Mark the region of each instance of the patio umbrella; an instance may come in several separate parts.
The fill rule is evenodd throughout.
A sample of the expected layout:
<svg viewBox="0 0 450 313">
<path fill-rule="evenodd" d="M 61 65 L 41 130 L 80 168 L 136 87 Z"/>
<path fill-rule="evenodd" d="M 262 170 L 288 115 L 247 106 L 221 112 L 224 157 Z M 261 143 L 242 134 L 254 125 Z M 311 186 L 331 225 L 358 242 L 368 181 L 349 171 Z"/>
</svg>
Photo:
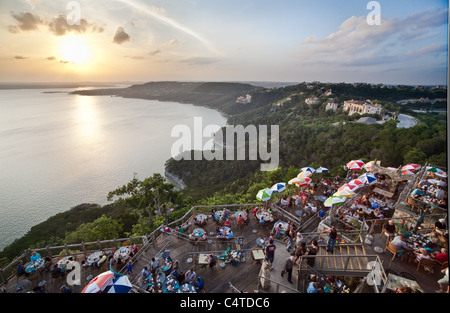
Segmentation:
<svg viewBox="0 0 450 313">
<path fill-rule="evenodd" d="M 368 173 L 366 173 L 358 177 L 358 180 L 362 181 L 365 185 L 369 185 L 373 184 L 377 182 L 377 178 L 374 174 Z"/>
<path fill-rule="evenodd" d="M 346 164 L 349 169 L 354 171 L 361 170 L 365 164 L 363 161 L 359 160 L 352 160 Z"/>
<path fill-rule="evenodd" d="M 304 187 L 308 185 L 312 180 L 311 178 L 307 177 L 303 178 L 300 178 L 300 181 L 295 183 L 298 187 Z"/>
<path fill-rule="evenodd" d="M 427 166 L 426 170 L 429 172 L 433 172 L 436 175 L 442 177 L 447 177 L 447 173 L 444 171 L 438 168 L 434 167 Z"/>
<path fill-rule="evenodd" d="M 330 171 L 326 168 L 324 167 L 320 167 L 314 171 L 316 172 L 314 173 L 326 173 Z"/>
<path fill-rule="evenodd" d="M 123 276 L 116 277 L 110 285 L 105 288 L 104 293 L 129 293 L 129 292 L 132 288 L 131 282 L 129 280 L 127 276 L 123 275 Z"/>
<path fill-rule="evenodd" d="M 447 184 L 443 181 L 435 179 L 428 179 L 429 182 L 436 185 L 441 186 L 446 186 Z"/>
<path fill-rule="evenodd" d="M 365 169 L 369 172 L 371 172 L 373 164 L 376 162 L 374 161 L 369 161 L 371 162 L 367 162 L 364 166 L 364 170 Z M 381 161 L 377 161 L 376 164 L 379 165 L 380 165 Z"/>
<path fill-rule="evenodd" d="M 353 191 L 361 187 L 359 186 L 361 185 L 350 184 L 352 183 L 348 183 L 343 185 L 337 189 L 340 191 L 345 189 L 348 190 Z"/>
<path fill-rule="evenodd" d="M 398 169 L 399 168 L 390 167 L 386 167 L 387 170 L 392 171 L 397 171 Z"/>
<path fill-rule="evenodd" d="M 342 189 L 344 190 L 339 190 L 333 194 L 333 196 L 338 197 L 350 197 L 356 193 L 348 189 Z"/>
<path fill-rule="evenodd" d="M 359 179 L 355 179 L 351 180 L 348 184 L 352 184 L 358 186 L 358 188 L 362 187 L 364 184 L 364 182 Z"/>
<path fill-rule="evenodd" d="M 311 174 L 315 173 L 316 170 L 314 168 L 310 167 L 303 167 L 302 169 L 301 167 L 301 172 L 303 172 L 307 171 L 313 173 Z"/>
<path fill-rule="evenodd" d="M 273 191 L 271 189 L 267 188 L 259 190 L 259 191 L 256 196 L 257 199 L 261 201 L 266 201 L 270 200 L 271 196 Z"/>
<path fill-rule="evenodd" d="M 346 200 L 346 198 L 344 197 L 335 196 L 331 196 L 325 200 L 324 205 L 326 207 L 337 206 L 343 204 Z"/>
<path fill-rule="evenodd" d="M 313 172 L 307 171 L 303 171 L 301 172 L 296 176 L 300 178 L 304 178 L 311 177 L 313 174 Z"/>
<path fill-rule="evenodd" d="M 281 183 L 277 183 L 272 186 L 271 189 L 273 193 L 278 193 L 283 191 L 286 190 L 286 183 L 282 182 Z"/>
<path fill-rule="evenodd" d="M 297 177 L 294 178 L 290 180 L 289 180 L 288 184 L 292 185 L 293 184 L 299 183 L 303 181 L 303 178 Z"/>
<path fill-rule="evenodd" d="M 82 293 L 100 293 L 104 291 L 107 286 L 111 285 L 115 277 L 114 273 L 110 271 L 106 271 L 97 276 L 90 281 L 85 287 L 82 291 Z"/>
<path fill-rule="evenodd" d="M 402 170 L 410 170 L 412 171 L 417 170 L 421 168 L 421 165 L 417 164 L 408 164 L 404 166 L 403 165 Z"/>
<path fill-rule="evenodd" d="M 410 170 L 404 169 L 402 169 L 401 174 L 404 175 L 414 175 L 415 173 Z"/>
</svg>

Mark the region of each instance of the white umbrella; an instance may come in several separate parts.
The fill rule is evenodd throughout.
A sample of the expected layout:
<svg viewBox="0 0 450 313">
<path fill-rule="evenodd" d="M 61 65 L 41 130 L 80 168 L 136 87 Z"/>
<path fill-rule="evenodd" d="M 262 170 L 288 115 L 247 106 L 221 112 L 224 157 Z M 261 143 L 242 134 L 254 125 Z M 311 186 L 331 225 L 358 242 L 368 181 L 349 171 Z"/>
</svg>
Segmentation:
<svg viewBox="0 0 450 313">
<path fill-rule="evenodd" d="M 114 279 L 111 285 L 107 286 L 104 291 L 104 293 L 129 293 L 129 292 L 132 288 L 131 282 L 129 281 L 128 277 L 124 275 L 125 276 L 121 276 Z"/>
<path fill-rule="evenodd" d="M 316 169 L 315 173 L 326 173 L 330 171 L 326 168 L 324 167 L 323 167 L 318 167 L 320 168 Z"/>
<path fill-rule="evenodd" d="M 274 193 L 279 193 L 284 191 L 285 189 L 286 191 L 286 183 L 282 182 L 281 183 L 277 183 L 272 186 L 271 189 L 273 192 Z"/>
</svg>

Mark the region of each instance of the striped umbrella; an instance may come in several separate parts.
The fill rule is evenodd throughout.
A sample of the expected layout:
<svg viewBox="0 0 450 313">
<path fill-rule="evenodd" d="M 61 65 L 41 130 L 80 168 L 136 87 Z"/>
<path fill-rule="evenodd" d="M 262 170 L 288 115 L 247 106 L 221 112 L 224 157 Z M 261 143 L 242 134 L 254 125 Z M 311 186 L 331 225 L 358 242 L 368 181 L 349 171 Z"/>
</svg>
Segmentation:
<svg viewBox="0 0 450 313">
<path fill-rule="evenodd" d="M 399 168 L 390 167 L 386 167 L 387 170 L 392 171 L 397 171 L 398 169 Z"/>
<path fill-rule="evenodd" d="M 259 190 L 259 191 L 256 196 L 257 199 L 261 201 L 266 201 L 270 200 L 271 196 L 273 192 L 271 189 L 267 188 Z"/>
<path fill-rule="evenodd" d="M 301 167 L 301 172 L 303 172 L 307 171 L 313 173 L 311 174 L 315 173 L 316 170 L 314 168 L 310 167 L 303 167 L 302 169 Z"/>
<path fill-rule="evenodd" d="M 132 285 L 127 276 L 123 275 L 123 276 L 118 277 L 113 280 L 112 283 L 105 288 L 104 293 L 128 293 L 132 289 Z"/>
<path fill-rule="evenodd" d="M 327 198 L 324 203 L 324 206 L 327 207 L 342 205 L 346 200 L 346 198 L 344 197 L 332 196 L 328 198 Z"/>
<path fill-rule="evenodd" d="M 82 293 L 101 293 L 110 285 L 111 285 L 115 277 L 114 273 L 110 271 L 106 271 L 97 276 L 90 281 L 85 287 L 82 291 Z"/>
<path fill-rule="evenodd" d="M 341 189 L 343 190 L 339 190 L 333 194 L 333 196 L 338 197 L 350 197 L 356 193 L 348 189 Z"/>
<path fill-rule="evenodd" d="M 415 175 L 415 173 L 410 170 L 404 169 L 402 169 L 401 174 L 404 175 Z"/>
<path fill-rule="evenodd" d="M 428 173 L 432 172 L 436 175 L 442 177 L 447 177 L 447 173 L 444 171 L 436 167 L 427 166 L 427 168 L 426 169 Z"/>
<path fill-rule="evenodd" d="M 369 185 L 373 184 L 377 182 L 377 178 L 374 174 L 368 173 L 366 173 L 358 177 L 358 180 L 362 181 L 365 185 Z"/>
<path fill-rule="evenodd" d="M 279 193 L 284 191 L 285 189 L 286 191 L 286 183 L 282 182 L 281 183 L 277 183 L 272 186 L 271 189 L 273 193 Z"/>
<path fill-rule="evenodd" d="M 363 168 L 367 170 L 369 172 L 371 172 L 373 164 L 376 162 L 374 161 L 369 161 L 371 162 L 367 162 L 364 166 Z M 377 161 L 376 164 L 379 165 L 380 165 L 381 161 Z"/>
<path fill-rule="evenodd" d="M 361 170 L 365 164 L 363 161 L 359 160 L 352 160 L 346 164 L 349 169 L 354 171 Z"/>
<path fill-rule="evenodd" d="M 307 177 L 303 178 L 300 178 L 301 181 L 300 182 L 296 182 L 295 185 L 297 185 L 299 187 L 304 187 L 308 185 L 312 180 L 311 178 Z"/>
<path fill-rule="evenodd" d="M 413 171 L 417 170 L 421 168 L 421 165 L 417 164 L 408 164 L 404 166 L 403 165 L 402 170 L 408 170 Z"/>
<path fill-rule="evenodd" d="M 353 184 L 349 183 L 346 184 L 342 185 L 338 190 L 340 191 L 346 189 L 351 191 L 355 191 L 357 189 L 361 187 L 358 185 Z"/>
<path fill-rule="evenodd" d="M 303 171 L 301 172 L 296 176 L 300 178 L 304 178 L 311 177 L 313 174 L 313 172 L 307 171 Z"/>
<path fill-rule="evenodd" d="M 304 178 L 296 177 L 294 178 L 290 180 L 289 180 L 288 184 L 292 185 L 293 184 L 300 183 L 304 180 L 302 179 Z"/>
<path fill-rule="evenodd" d="M 324 167 L 320 167 L 314 171 L 316 172 L 314 173 L 326 173 L 330 171 L 326 168 Z"/>
<path fill-rule="evenodd" d="M 350 181 L 349 184 L 352 184 L 358 186 L 358 188 L 362 187 L 364 184 L 364 182 L 358 179 L 354 179 Z"/>
</svg>

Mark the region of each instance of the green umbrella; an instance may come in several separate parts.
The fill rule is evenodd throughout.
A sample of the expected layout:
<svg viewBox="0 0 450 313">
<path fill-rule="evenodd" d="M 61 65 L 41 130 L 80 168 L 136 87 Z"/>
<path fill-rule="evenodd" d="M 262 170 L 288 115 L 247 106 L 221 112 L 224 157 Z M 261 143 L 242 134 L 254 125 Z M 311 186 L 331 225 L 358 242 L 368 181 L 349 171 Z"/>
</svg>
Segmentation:
<svg viewBox="0 0 450 313">
<path fill-rule="evenodd" d="M 256 196 L 257 199 L 261 201 L 266 201 L 270 200 L 271 196 L 273 191 L 271 189 L 267 188 L 259 190 L 259 191 Z"/>
<path fill-rule="evenodd" d="M 332 205 L 335 206 L 343 204 L 346 200 L 346 198 L 344 197 L 336 196 L 332 196 L 325 200 L 324 205 L 326 207 L 331 207 Z"/>
</svg>

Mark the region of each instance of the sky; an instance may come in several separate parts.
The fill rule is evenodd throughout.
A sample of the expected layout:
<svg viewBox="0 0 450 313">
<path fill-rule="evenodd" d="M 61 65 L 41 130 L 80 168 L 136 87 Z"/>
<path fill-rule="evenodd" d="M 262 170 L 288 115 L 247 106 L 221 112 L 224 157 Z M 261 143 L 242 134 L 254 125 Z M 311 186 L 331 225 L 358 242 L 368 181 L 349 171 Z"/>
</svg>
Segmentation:
<svg viewBox="0 0 450 313">
<path fill-rule="evenodd" d="M 96 0 L 62 1 L 58 0 L 0 0 L 0 82 L 65 82 L 88 81 L 96 82 L 203 81 L 348 82 L 425 85 L 447 84 L 448 54 L 448 0 L 382 0 L 378 1 L 344 0 Z"/>
</svg>

